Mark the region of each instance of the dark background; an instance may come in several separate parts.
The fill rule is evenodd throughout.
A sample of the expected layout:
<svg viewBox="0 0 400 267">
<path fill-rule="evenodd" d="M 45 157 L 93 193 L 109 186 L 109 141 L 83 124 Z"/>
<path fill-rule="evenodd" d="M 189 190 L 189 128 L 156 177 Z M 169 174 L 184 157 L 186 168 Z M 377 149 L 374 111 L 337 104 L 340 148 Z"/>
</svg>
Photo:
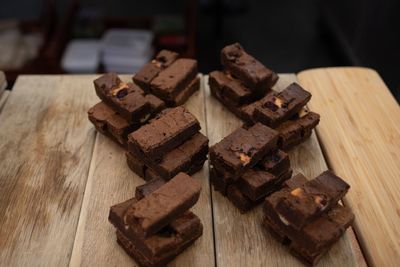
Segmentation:
<svg viewBox="0 0 400 267">
<path fill-rule="evenodd" d="M 220 68 L 219 59 L 219 52 L 224 45 L 239 41 L 247 51 L 267 66 L 281 73 L 292 73 L 311 68 L 334 66 L 364 66 L 376 69 L 382 77 L 399 102 L 400 98 L 400 23 L 397 16 L 400 12 L 400 1 L 392 0 L 324 0 L 293 1 L 287 0 L 274 1 L 236 0 L 164 1 L 148 0 L 144 1 L 114 0 L 99 1 L 91 0 L 43 0 L 39 1 L 25 0 L 0 1 L 0 21 L 12 19 L 16 21 L 21 32 L 40 32 L 43 37 L 43 43 L 36 57 L 17 69 L 4 69 L 10 85 L 14 82 L 17 75 L 25 73 L 64 73 L 60 63 L 64 50 L 69 41 L 75 38 L 100 38 L 105 29 L 117 27 L 154 29 L 155 22 L 161 17 L 172 16 L 178 24 L 170 34 L 174 41 L 167 45 L 156 34 L 155 45 L 156 50 L 165 47 L 179 51 L 185 56 L 198 58 L 200 71 L 204 73 Z"/>
</svg>

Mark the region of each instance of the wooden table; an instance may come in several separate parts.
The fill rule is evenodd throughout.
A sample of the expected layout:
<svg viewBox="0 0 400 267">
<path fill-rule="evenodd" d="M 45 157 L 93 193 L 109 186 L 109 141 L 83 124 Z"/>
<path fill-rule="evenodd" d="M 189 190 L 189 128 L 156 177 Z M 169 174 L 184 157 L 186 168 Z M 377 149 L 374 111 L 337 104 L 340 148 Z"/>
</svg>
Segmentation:
<svg viewBox="0 0 400 267">
<path fill-rule="evenodd" d="M 107 220 L 109 206 L 132 197 L 135 187 L 144 182 L 128 169 L 122 149 L 97 132 L 87 119 L 86 110 L 98 101 L 92 83 L 95 75 L 46 76 L 20 76 L 10 94 L 1 96 L 0 120 L 0 266 L 133 266 L 133 262 L 116 243 L 114 229 Z M 399 107 L 377 74 L 373 70 L 352 68 L 306 70 L 298 75 L 282 74 L 276 89 L 280 90 L 297 79 L 314 95 L 309 107 L 323 116 L 320 125 L 310 139 L 289 153 L 295 173 L 300 172 L 311 178 L 326 170 L 328 166 L 350 183 L 352 187 L 343 204 L 351 206 L 356 216 L 355 224 L 321 261 L 320 266 L 364 266 L 368 264 L 378 266 L 394 266 L 400 261 L 400 181 L 400 114 Z M 173 262 L 171 266 L 302 266 L 260 226 L 262 215 L 261 206 L 244 216 L 225 198 L 211 188 L 208 179 L 208 163 L 194 177 L 203 184 L 200 200 L 192 210 L 202 219 L 205 234 Z M 203 76 L 201 89 L 185 104 L 201 123 L 203 133 L 208 135 L 211 146 L 239 126 L 240 122 L 211 96 Z M 129 80 L 130 76 L 123 76 L 123 80 Z"/>
</svg>

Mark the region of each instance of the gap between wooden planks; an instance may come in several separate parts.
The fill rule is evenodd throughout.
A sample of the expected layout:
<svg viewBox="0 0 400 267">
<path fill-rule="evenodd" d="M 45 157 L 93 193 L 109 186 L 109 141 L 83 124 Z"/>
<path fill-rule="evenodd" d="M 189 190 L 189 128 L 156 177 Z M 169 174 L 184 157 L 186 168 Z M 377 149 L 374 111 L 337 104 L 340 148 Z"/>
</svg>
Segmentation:
<svg viewBox="0 0 400 267">
<path fill-rule="evenodd" d="M 135 263 L 116 242 L 115 228 L 107 221 L 110 206 L 134 197 L 135 187 L 146 182 L 133 173 L 128 167 L 123 149 L 102 135 L 98 133 L 92 159 L 78 226 L 70 262 L 70 266 L 131 266 Z M 208 166 L 206 163 L 202 170 L 193 176 L 202 183 L 202 190 L 199 201 L 191 210 L 200 217 L 204 227 L 203 234 L 197 241 L 174 260 L 169 266 L 213 266 L 215 262 L 214 253 L 210 191 L 208 179 Z M 206 135 L 203 80 L 202 78 L 201 89 L 193 95 L 185 105 L 190 112 L 194 114 L 201 124 L 201 132 Z M 131 79 L 127 76 L 120 76 L 127 81 Z"/>
<path fill-rule="evenodd" d="M 218 266 L 303 266 L 298 260 L 289 254 L 287 250 L 260 227 L 263 214 L 261 205 L 251 212 L 242 215 L 224 196 L 212 190 L 214 226 L 216 251 L 216 261 Z M 302 172 L 307 178 L 313 178 L 328 168 L 314 132 L 309 140 L 290 151 L 289 155 L 294 173 Z M 206 101 L 208 137 L 212 146 L 243 123 L 214 98 L 210 94 L 208 86 L 206 86 Z M 353 232 L 351 228 L 346 233 L 321 260 L 320 266 L 365 266 L 365 262 L 361 253 Z M 296 80 L 296 76 L 282 74 L 274 89 L 280 91 Z M 330 119 L 322 117 L 321 121 Z M 207 84 L 208 77 L 204 77 Z"/>
<path fill-rule="evenodd" d="M 376 266 L 398 266 L 400 259 L 400 181 L 400 107 L 376 71 L 366 68 L 349 67 L 345 68 L 324 68 L 304 71 L 299 74 L 299 79 L 304 86 L 312 92 L 314 100 L 308 105 L 315 111 L 320 113 L 322 118 L 330 118 L 322 121 L 317 130 L 324 147 L 325 154 L 331 168 L 339 175 L 345 177 L 352 187 L 344 199 L 345 203 L 351 207 L 356 216 L 354 227 L 369 264 Z"/>
</svg>

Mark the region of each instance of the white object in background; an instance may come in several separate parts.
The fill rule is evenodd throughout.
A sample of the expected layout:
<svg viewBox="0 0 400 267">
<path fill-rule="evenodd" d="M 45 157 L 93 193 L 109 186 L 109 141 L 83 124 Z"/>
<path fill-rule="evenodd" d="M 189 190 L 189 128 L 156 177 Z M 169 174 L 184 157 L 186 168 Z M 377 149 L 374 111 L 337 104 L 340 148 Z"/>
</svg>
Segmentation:
<svg viewBox="0 0 400 267">
<path fill-rule="evenodd" d="M 63 56 L 62 63 L 62 67 L 66 72 L 73 73 L 94 73 L 97 71 L 100 61 L 100 52 L 101 44 L 98 40 L 94 39 L 76 39 L 71 41 L 68 45 L 66 50 Z"/>
</svg>

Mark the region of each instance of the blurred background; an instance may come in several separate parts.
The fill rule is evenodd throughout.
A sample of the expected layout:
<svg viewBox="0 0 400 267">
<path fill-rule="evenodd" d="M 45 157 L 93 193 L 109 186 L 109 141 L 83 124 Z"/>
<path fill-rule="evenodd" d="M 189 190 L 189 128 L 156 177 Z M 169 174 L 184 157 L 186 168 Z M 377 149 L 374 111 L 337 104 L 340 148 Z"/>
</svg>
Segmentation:
<svg viewBox="0 0 400 267">
<path fill-rule="evenodd" d="M 232 0 L 163 0 L 130 1 L 126 0 L 20 0 L 4 1 L 0 1 L 0 70 L 5 71 L 9 89 L 20 74 L 98 73 L 108 71 L 116 71 L 120 73 L 134 73 L 158 51 L 165 48 L 177 51 L 186 57 L 198 58 L 199 70 L 204 73 L 221 68 L 219 61 L 219 52 L 224 45 L 236 42 L 241 43 L 245 49 L 268 67 L 280 73 L 294 73 L 310 68 L 336 66 L 363 66 L 377 69 L 395 97 L 400 101 L 400 23 L 398 17 L 400 10 L 400 0 L 318 0 L 298 1 L 282 0 L 278 1 Z"/>
</svg>

